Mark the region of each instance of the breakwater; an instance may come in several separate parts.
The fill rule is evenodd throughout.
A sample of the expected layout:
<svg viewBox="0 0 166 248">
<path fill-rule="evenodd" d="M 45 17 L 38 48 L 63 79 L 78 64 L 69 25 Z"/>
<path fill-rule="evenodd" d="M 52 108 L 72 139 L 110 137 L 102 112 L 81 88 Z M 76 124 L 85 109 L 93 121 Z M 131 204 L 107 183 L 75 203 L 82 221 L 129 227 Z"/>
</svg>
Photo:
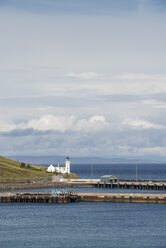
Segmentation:
<svg viewBox="0 0 166 248">
<path fill-rule="evenodd" d="M 8 192 L 10 193 L 0 193 L 0 203 L 66 203 L 78 201 L 79 197 L 77 195 L 70 192 L 63 194 L 59 194 L 53 195 L 49 192 L 45 193 L 37 192 L 28 192 L 18 193 L 14 193 Z"/>
<path fill-rule="evenodd" d="M 166 181 L 164 180 L 137 180 L 139 181 L 133 180 L 128 180 L 120 179 L 119 181 L 115 182 L 101 182 L 100 179 L 93 179 L 95 180 L 87 179 L 73 179 L 65 180 L 62 182 L 53 182 L 52 183 L 51 178 L 47 179 L 45 179 L 39 178 L 41 179 L 31 180 L 22 180 L 19 182 L 12 183 L 10 182 L 1 182 L 0 185 L 0 191 L 9 190 L 7 191 L 18 190 L 28 189 L 45 188 L 76 188 L 100 188 L 121 189 L 126 189 L 147 190 L 166 191 Z"/>
<path fill-rule="evenodd" d="M 121 189 L 130 189 L 147 190 L 161 190 L 165 191 L 166 189 L 166 183 L 164 182 L 160 182 L 138 181 L 117 181 L 119 182 L 111 183 L 100 183 L 102 182 L 95 183 L 94 182 L 93 187 L 98 188 L 104 188 Z"/>
<path fill-rule="evenodd" d="M 93 179 L 95 180 L 87 179 L 80 179 L 82 180 L 77 179 L 79 180 L 74 180 L 70 181 L 70 187 L 80 187 L 78 188 L 85 187 L 101 188 L 120 189 L 124 189 L 149 190 L 160 190 L 165 191 L 166 189 L 166 180 L 140 180 L 122 179 L 117 180 L 119 181 L 113 182 L 115 181 L 109 182 L 101 182 L 100 179 Z"/>
<path fill-rule="evenodd" d="M 50 192 L 45 193 L 37 192 L 23 192 L 21 193 L 0 193 L 0 203 L 61 203 L 82 202 L 102 202 L 123 203 L 153 203 L 166 204 L 166 194 L 145 194 L 133 193 L 135 194 L 129 193 L 90 193 L 70 192 L 63 194 L 52 195 Z"/>
<path fill-rule="evenodd" d="M 79 198 L 80 196 L 80 201 L 85 202 L 105 202 L 124 203 L 159 203 L 166 204 L 166 194 L 145 194 L 133 193 L 135 194 L 129 193 L 78 193 Z"/>
</svg>

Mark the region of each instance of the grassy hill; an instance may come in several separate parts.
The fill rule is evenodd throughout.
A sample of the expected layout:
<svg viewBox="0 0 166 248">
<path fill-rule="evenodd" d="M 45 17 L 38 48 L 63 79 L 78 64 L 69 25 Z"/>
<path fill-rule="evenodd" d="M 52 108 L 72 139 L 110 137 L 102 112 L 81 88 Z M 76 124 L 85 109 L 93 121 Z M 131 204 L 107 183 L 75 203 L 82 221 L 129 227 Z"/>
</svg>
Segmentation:
<svg viewBox="0 0 166 248">
<path fill-rule="evenodd" d="M 10 179 L 27 178 L 44 177 L 51 176 L 51 174 L 46 172 L 47 168 L 46 167 L 38 165 L 27 165 L 23 163 L 21 164 L 20 162 L 16 161 L 0 156 L 0 179 Z"/>
<path fill-rule="evenodd" d="M 29 178 L 48 177 L 52 176 L 52 173 L 48 173 L 46 170 L 48 169 L 46 167 L 38 165 L 31 165 L 23 163 L 0 156 L 0 180 L 3 179 L 16 179 Z M 64 178 L 71 179 L 76 179 L 80 178 L 74 173 L 72 173 L 68 175 L 64 175 Z"/>
</svg>

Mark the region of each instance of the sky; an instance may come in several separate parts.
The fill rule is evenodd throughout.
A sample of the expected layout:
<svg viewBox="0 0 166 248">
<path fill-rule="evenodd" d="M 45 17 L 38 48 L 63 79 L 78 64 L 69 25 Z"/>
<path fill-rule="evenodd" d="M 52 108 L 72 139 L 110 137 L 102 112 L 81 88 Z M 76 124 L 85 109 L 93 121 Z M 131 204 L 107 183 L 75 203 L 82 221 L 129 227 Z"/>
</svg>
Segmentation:
<svg viewBox="0 0 166 248">
<path fill-rule="evenodd" d="M 166 41 L 166 0 L 160 0 L 44 0 L 0 0 L 0 150 L 0 154 L 5 156 L 14 155 L 58 155 L 81 156 L 119 157 L 166 157 L 166 51 L 165 47 Z"/>
</svg>

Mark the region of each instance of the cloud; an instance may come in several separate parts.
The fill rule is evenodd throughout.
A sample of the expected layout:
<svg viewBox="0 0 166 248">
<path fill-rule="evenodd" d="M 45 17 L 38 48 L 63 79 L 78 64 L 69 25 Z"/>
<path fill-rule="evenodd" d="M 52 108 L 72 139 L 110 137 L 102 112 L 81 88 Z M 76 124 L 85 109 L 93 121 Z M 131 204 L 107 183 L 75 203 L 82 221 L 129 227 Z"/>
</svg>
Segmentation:
<svg viewBox="0 0 166 248">
<path fill-rule="evenodd" d="M 143 96 L 146 95 L 162 94 L 166 92 L 166 74 L 156 74 L 150 73 L 152 74 L 144 73 L 122 73 L 124 74 L 119 74 L 110 77 L 110 81 L 112 93 L 116 94 L 141 95 Z"/>
<path fill-rule="evenodd" d="M 82 73 L 70 73 L 65 76 L 76 78 L 85 79 L 97 79 L 101 77 L 103 75 L 98 73 L 92 72 L 84 72 Z"/>
<path fill-rule="evenodd" d="M 159 127 L 153 128 L 156 124 L 140 119 L 143 122 L 135 127 L 122 125 L 124 128 L 119 125 L 112 125 L 112 121 L 108 121 L 103 115 L 94 115 L 88 118 L 79 118 L 75 116 L 44 115 L 38 118 L 35 118 L 28 121 L 12 123 L 8 126 L 10 131 L 6 131 L 0 132 L 0 146 L 1 154 L 29 154 L 38 155 L 42 154 L 46 155 L 51 154 L 70 154 L 73 156 L 97 156 L 141 156 L 145 155 L 149 156 L 154 155 L 164 156 L 164 147 L 166 147 L 165 133 L 166 129 L 165 128 L 159 129 Z M 146 126 L 146 128 L 142 128 L 142 126 Z"/>
<path fill-rule="evenodd" d="M 74 116 L 73 115 L 69 116 L 60 116 L 48 115 L 44 115 L 39 118 L 31 119 L 32 120 L 16 123 L 11 123 L 9 124 L 1 121 L 0 126 L 0 132 L 12 132 L 16 130 L 18 131 L 14 133 L 20 133 L 18 130 L 31 130 L 44 131 L 42 132 L 49 131 L 58 131 L 64 133 L 62 132 L 71 131 L 81 131 L 90 132 L 99 131 L 105 128 L 108 124 L 104 116 L 95 115 L 91 117 L 88 119 L 78 119 Z"/>
<path fill-rule="evenodd" d="M 93 116 L 88 119 L 82 119 L 78 120 L 78 122 L 76 124 L 75 130 L 82 131 L 88 132 L 87 131 L 93 132 L 103 130 L 107 127 L 107 128 L 109 127 L 109 123 L 106 120 L 104 116 L 100 116 L 96 115 L 94 116 Z"/>
<path fill-rule="evenodd" d="M 29 128 L 30 128 L 41 131 L 54 130 L 62 132 L 64 132 L 67 130 L 71 129 L 72 126 L 75 121 L 75 117 L 73 116 L 68 117 L 68 118 L 64 116 L 58 116 L 48 115 L 44 115 L 46 116 L 42 116 L 38 119 L 33 119 L 29 121 L 26 123 L 20 124 L 20 127 L 24 128 L 22 129 Z"/>
<path fill-rule="evenodd" d="M 32 5 L 33 0 L 26 1 L 18 0 L 14 1 L 3 1 L 7 7 L 2 7 L 0 11 L 1 39 L 0 53 L 2 58 L 0 65 L 0 84 L 1 88 L 0 95 L 0 111 L 1 115 L 0 130 L 0 151 L 12 153 L 17 152 L 45 154 L 66 153 L 91 155 L 96 154 L 104 155 L 131 154 L 142 148 L 166 146 L 164 142 L 166 119 L 165 113 L 166 85 L 165 62 L 166 53 L 165 44 L 166 36 L 164 31 L 166 15 L 148 10 L 145 1 L 138 1 L 144 3 L 137 13 L 138 3 L 130 0 L 104 1 L 89 0 L 81 1 L 37 0 Z M 122 16 L 118 9 L 125 9 Z M 128 15 L 130 9 L 132 14 Z M 102 16 L 97 15 L 102 12 Z"/>
<path fill-rule="evenodd" d="M 16 127 L 16 125 L 14 123 L 10 122 L 6 123 L 5 121 L 0 120 L 0 132 L 6 132 L 14 130 Z"/>
<path fill-rule="evenodd" d="M 89 120 L 90 123 L 105 123 L 106 122 L 105 117 L 96 115 L 94 116 L 92 116 Z"/>
<path fill-rule="evenodd" d="M 156 155 L 165 156 L 166 152 L 166 146 L 163 147 L 159 146 L 155 146 L 153 147 L 149 147 L 139 148 L 138 150 L 139 154 L 144 155 Z"/>
<path fill-rule="evenodd" d="M 122 155 L 143 156 L 150 156 L 149 158 L 153 159 L 152 158 L 152 156 L 162 156 L 164 157 L 166 153 L 166 146 L 162 147 L 160 146 L 144 147 L 134 147 L 126 145 L 122 146 L 119 146 L 119 151 Z"/>
<path fill-rule="evenodd" d="M 141 80 L 154 79 L 154 76 L 149 74 L 145 74 L 137 73 L 138 74 L 134 73 L 125 73 L 123 74 L 118 76 L 119 79 L 132 80 Z"/>
<path fill-rule="evenodd" d="M 166 126 L 164 125 L 159 124 L 155 124 L 143 119 L 138 119 L 138 118 L 136 119 L 125 119 L 122 123 L 123 126 L 125 126 L 135 129 L 166 129 Z"/>
<path fill-rule="evenodd" d="M 140 80 L 150 80 L 157 81 L 159 80 L 166 81 L 166 75 L 164 74 L 156 74 L 150 73 L 152 74 L 142 73 L 125 73 L 117 75 L 111 78 L 115 79 L 130 80 L 134 81 L 133 80 L 135 81 Z"/>
</svg>

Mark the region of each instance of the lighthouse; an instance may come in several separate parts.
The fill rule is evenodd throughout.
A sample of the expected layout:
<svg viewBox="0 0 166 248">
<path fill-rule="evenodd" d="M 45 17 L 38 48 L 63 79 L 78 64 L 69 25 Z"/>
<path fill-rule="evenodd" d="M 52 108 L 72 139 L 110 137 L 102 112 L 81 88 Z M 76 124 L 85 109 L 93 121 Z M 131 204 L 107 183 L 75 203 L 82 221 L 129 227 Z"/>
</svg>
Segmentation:
<svg viewBox="0 0 166 248">
<path fill-rule="evenodd" d="M 66 173 L 70 174 L 70 161 L 68 156 L 65 161 Z"/>
</svg>

